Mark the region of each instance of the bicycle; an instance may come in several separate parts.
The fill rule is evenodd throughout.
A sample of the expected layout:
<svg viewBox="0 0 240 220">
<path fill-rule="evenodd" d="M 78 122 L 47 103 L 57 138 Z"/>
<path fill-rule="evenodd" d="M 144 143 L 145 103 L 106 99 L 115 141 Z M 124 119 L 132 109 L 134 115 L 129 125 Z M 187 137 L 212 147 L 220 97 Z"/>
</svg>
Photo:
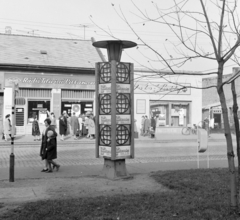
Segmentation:
<svg viewBox="0 0 240 220">
<path fill-rule="evenodd" d="M 182 134 L 185 135 L 190 135 L 192 133 L 192 129 L 190 124 L 186 125 L 188 126 L 182 128 Z"/>
</svg>

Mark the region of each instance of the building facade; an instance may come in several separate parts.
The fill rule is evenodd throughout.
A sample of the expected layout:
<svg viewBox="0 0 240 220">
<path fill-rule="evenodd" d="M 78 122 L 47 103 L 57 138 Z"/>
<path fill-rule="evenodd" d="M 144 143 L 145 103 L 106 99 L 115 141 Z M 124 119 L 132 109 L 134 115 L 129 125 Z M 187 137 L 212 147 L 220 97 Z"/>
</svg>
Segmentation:
<svg viewBox="0 0 240 220">
<path fill-rule="evenodd" d="M 0 82 L 1 86 L 0 95 L 0 124 L 3 125 L 5 115 L 10 114 L 11 116 L 12 108 L 13 83 L 18 84 L 19 89 L 16 95 L 16 124 L 17 134 L 31 134 L 32 130 L 32 120 L 37 116 L 41 130 L 44 125 L 44 121 L 47 115 L 47 111 L 54 112 L 57 119 L 64 110 L 70 115 L 75 111 L 77 115 L 90 111 L 95 111 L 95 63 L 105 61 L 100 51 L 92 46 L 92 40 L 84 41 L 79 40 L 59 39 L 0 34 L 0 43 L 1 47 L 0 56 Z"/>
<path fill-rule="evenodd" d="M 141 124 L 141 119 L 143 115 L 149 118 L 151 117 L 158 116 L 158 121 L 156 131 L 156 133 L 181 133 L 182 128 L 185 126 L 193 126 L 193 124 L 198 124 L 202 119 L 202 90 L 197 88 L 202 88 L 202 78 L 197 75 L 192 75 L 195 73 L 185 73 L 173 74 L 169 72 L 154 73 L 154 72 L 141 71 L 135 70 L 135 88 L 134 92 L 135 106 L 135 116 L 137 126 L 139 131 Z"/>
<path fill-rule="evenodd" d="M 203 97 L 202 116 L 203 120 L 206 118 L 213 121 L 213 125 L 212 129 L 218 131 L 219 129 L 221 130 L 224 128 L 222 112 L 221 104 L 220 103 L 219 98 L 216 87 L 217 84 L 217 78 L 216 76 L 214 77 L 209 77 L 203 78 L 203 87 L 205 88 L 210 87 L 212 88 L 204 89 L 203 92 Z M 228 113 L 230 125 L 233 129 L 234 125 L 233 114 L 233 99 L 231 87 L 231 83 L 229 84 L 225 84 L 223 88 L 228 109 Z M 237 97 L 237 102 L 240 103 L 240 78 L 236 78 L 235 81 L 235 86 Z M 229 80 L 239 69 L 240 68 L 233 68 L 233 73 L 231 74 L 227 74 L 223 76 L 223 82 L 225 82 Z M 238 117 L 240 120 L 240 110 L 238 110 Z M 211 87 L 211 86 L 215 86 L 215 87 Z"/>
</svg>

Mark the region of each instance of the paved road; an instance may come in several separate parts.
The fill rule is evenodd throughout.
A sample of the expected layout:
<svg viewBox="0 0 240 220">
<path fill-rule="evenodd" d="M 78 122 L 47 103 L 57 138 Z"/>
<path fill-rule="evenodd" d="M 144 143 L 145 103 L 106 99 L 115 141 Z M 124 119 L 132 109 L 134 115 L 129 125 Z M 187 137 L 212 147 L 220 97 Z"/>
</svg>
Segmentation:
<svg viewBox="0 0 240 220">
<path fill-rule="evenodd" d="M 197 157 L 197 150 L 196 143 L 189 142 L 183 143 L 169 143 L 143 142 L 137 142 L 135 145 L 135 159 L 126 160 L 128 164 L 141 163 L 150 163 L 178 161 L 196 161 Z M 58 145 L 58 160 L 61 164 L 65 166 L 80 165 L 95 165 L 104 163 L 102 158 L 95 158 L 95 147 L 93 143 L 83 144 L 71 144 L 70 146 L 62 145 Z M 16 146 L 14 150 L 15 158 L 15 165 L 18 167 L 41 167 L 43 163 L 40 159 L 39 154 L 39 146 L 35 145 L 33 146 Z M 209 150 L 210 160 L 226 160 L 226 144 L 222 142 L 214 142 L 209 144 Z M 7 168 L 9 165 L 9 157 L 10 153 L 11 145 L 6 146 L 0 146 L 0 168 Z M 207 158 L 207 154 L 200 154 L 200 159 L 204 160 Z"/>
</svg>

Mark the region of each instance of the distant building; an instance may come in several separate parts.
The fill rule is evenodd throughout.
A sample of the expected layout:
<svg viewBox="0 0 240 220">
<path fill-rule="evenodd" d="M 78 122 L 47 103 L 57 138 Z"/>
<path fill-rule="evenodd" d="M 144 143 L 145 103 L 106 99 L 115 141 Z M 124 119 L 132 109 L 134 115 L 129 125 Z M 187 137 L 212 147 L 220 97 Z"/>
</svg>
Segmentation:
<svg viewBox="0 0 240 220">
<path fill-rule="evenodd" d="M 202 111 L 203 117 L 202 115 L 203 120 L 206 118 L 210 119 L 209 120 L 213 119 L 214 123 L 214 129 L 222 129 L 224 128 L 223 124 L 223 120 L 221 104 L 219 100 L 219 97 L 216 88 L 211 88 L 207 89 L 203 89 L 203 102 Z M 225 84 L 223 88 L 224 88 L 225 97 L 228 109 L 228 114 L 231 128 L 232 127 L 234 126 L 232 107 L 233 107 L 233 100 L 231 88 L 231 84 Z M 207 87 L 215 85 L 216 87 L 217 83 L 217 78 L 216 76 L 214 77 L 209 77 L 203 78 L 203 87 Z M 237 100 L 239 107 L 240 105 L 240 78 L 235 79 L 235 87 L 237 95 Z M 227 81 L 229 78 L 233 76 L 233 74 L 228 74 L 223 76 L 223 82 Z M 238 111 L 238 116 L 240 119 L 240 108 Z"/>
<path fill-rule="evenodd" d="M 139 130 L 141 123 L 141 119 L 143 115 L 147 115 L 148 117 L 158 117 L 156 132 L 157 134 L 166 133 L 177 133 L 181 134 L 182 128 L 189 125 L 193 128 L 193 124 L 197 124 L 202 121 L 202 90 L 197 88 L 202 88 L 202 77 L 192 72 L 182 71 L 175 74 L 169 71 L 157 71 L 141 70 L 135 69 L 134 72 L 135 82 L 134 80 L 135 87 L 134 94 L 135 114 L 136 123 Z"/>
<path fill-rule="evenodd" d="M 73 110 L 79 113 L 84 113 L 88 111 L 94 111 L 95 77 L 95 63 L 105 61 L 99 49 L 92 46 L 92 40 L 61 39 L 40 37 L 0 34 L 0 124 L 2 127 L 4 115 L 11 114 L 12 102 L 12 82 L 19 83 L 19 89 L 16 100 L 16 125 L 18 134 L 31 134 L 33 117 L 37 116 L 41 126 L 43 126 L 43 121 L 46 117 L 46 111 L 54 112 L 57 119 L 63 111 L 67 111 L 70 116 Z"/>
</svg>

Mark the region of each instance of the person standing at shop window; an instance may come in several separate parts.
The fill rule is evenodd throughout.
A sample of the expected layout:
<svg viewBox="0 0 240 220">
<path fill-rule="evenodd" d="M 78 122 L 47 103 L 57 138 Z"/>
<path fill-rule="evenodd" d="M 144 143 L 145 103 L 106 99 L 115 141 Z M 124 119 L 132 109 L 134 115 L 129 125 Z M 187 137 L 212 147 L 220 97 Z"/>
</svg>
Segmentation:
<svg viewBox="0 0 240 220">
<path fill-rule="evenodd" d="M 78 137 L 79 139 L 81 135 L 82 137 L 83 120 L 82 115 L 79 115 L 78 120 L 79 127 L 78 128 L 79 137 Z"/>
<path fill-rule="evenodd" d="M 71 118 L 71 125 L 72 133 L 75 139 L 77 139 L 76 135 L 77 135 L 78 128 L 79 126 L 78 119 L 75 114 L 75 112 L 73 112 L 73 114 Z"/>
<path fill-rule="evenodd" d="M 10 114 L 8 114 L 5 116 L 4 129 L 4 133 L 5 141 L 8 141 L 8 137 L 9 135 L 11 139 L 11 133 L 12 127 L 10 118 Z"/>
<path fill-rule="evenodd" d="M 69 135 L 70 133 L 71 125 L 70 127 L 71 122 L 71 118 L 67 113 L 66 111 L 63 111 L 63 115 L 65 118 L 67 122 L 67 129 L 65 135 Z"/>
<path fill-rule="evenodd" d="M 144 136 L 148 136 L 149 135 L 150 125 L 151 125 L 150 118 L 149 120 L 147 116 L 145 116 L 144 127 Z"/>
<path fill-rule="evenodd" d="M 86 135 L 87 133 L 86 138 L 90 138 L 89 129 L 89 123 L 90 113 L 88 112 L 87 111 L 84 124 L 86 128 Z"/>
<path fill-rule="evenodd" d="M 35 115 L 34 120 L 32 123 L 32 134 L 34 137 L 34 141 L 39 140 L 40 140 L 40 133 L 39 124 L 37 120 L 37 115 L 36 117 Z"/>
<path fill-rule="evenodd" d="M 52 112 L 51 113 L 49 112 L 46 113 L 49 115 L 49 119 L 51 120 L 51 125 L 55 130 L 57 127 L 55 114 Z"/>
<path fill-rule="evenodd" d="M 61 135 L 60 139 L 63 141 L 64 139 L 65 134 L 66 136 L 67 126 L 67 121 L 66 116 L 65 118 L 63 113 L 59 118 L 59 134 Z"/>
<path fill-rule="evenodd" d="M 141 132 L 140 135 L 143 136 L 144 132 L 144 124 L 145 118 L 146 117 L 142 116 L 141 123 L 141 129 L 140 127 Z"/>
<path fill-rule="evenodd" d="M 88 136 L 91 138 L 89 139 L 93 139 L 95 135 L 95 124 L 93 120 L 93 115 L 89 115 L 87 116 L 88 118 Z"/>
</svg>

